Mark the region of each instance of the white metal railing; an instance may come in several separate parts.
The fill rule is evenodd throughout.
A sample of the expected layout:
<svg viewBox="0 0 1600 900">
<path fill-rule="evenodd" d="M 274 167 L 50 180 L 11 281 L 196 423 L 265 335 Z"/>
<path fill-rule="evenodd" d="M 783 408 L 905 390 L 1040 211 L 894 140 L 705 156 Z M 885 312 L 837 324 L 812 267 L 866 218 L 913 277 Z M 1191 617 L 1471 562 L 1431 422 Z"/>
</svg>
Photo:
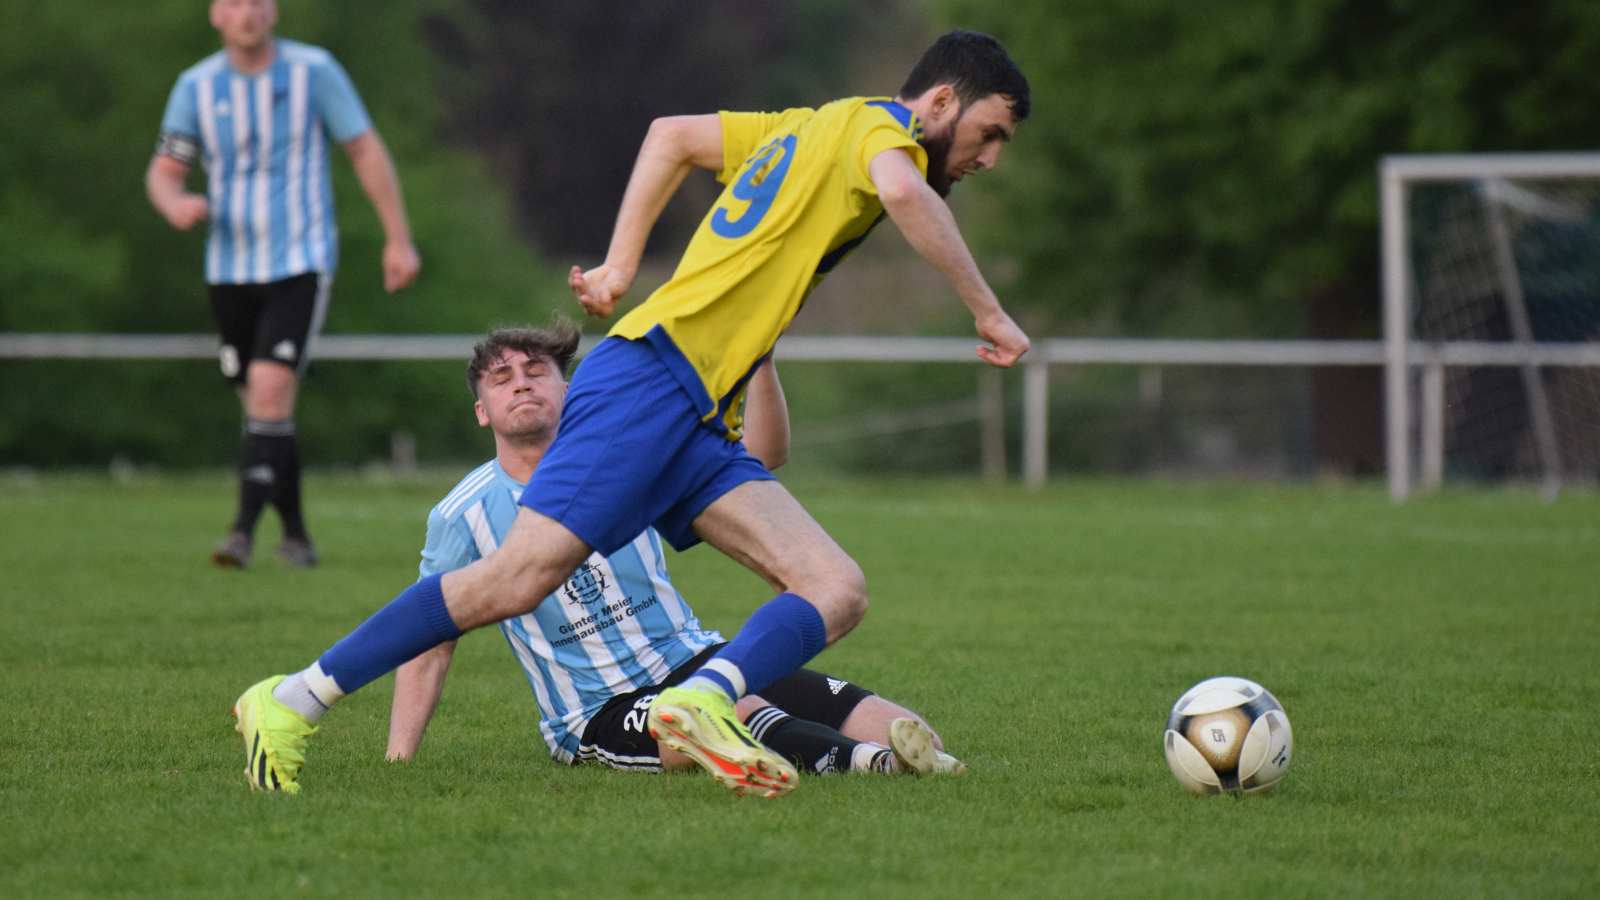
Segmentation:
<svg viewBox="0 0 1600 900">
<path fill-rule="evenodd" d="M 1023 362 L 1023 480 L 1037 488 L 1047 480 L 1049 368 L 1061 365 L 1212 366 L 1386 366 L 1395 356 L 1393 341 L 1234 341 L 1046 338 L 1038 341 Z M 1600 366 L 1600 344 L 1529 345 L 1407 342 L 1400 350 L 1403 366 L 1421 369 L 1422 467 L 1425 483 L 1436 480 L 1443 461 L 1443 368 L 1449 366 Z M 204 334 L 115 335 L 108 334 L 0 333 L 0 359 L 210 359 L 216 356 L 217 338 Z M 782 339 L 776 355 L 784 361 L 981 363 L 974 354 L 977 339 L 948 337 L 793 336 Z M 316 340 L 315 358 L 322 360 L 465 360 L 480 335 L 323 335 Z M 1003 400 L 999 370 L 983 368 L 978 389 L 984 473 L 1004 473 Z M 1403 369 L 1400 376 L 1410 406 L 1409 374 Z M 591 347 L 597 338 L 585 337 L 583 348 Z"/>
</svg>

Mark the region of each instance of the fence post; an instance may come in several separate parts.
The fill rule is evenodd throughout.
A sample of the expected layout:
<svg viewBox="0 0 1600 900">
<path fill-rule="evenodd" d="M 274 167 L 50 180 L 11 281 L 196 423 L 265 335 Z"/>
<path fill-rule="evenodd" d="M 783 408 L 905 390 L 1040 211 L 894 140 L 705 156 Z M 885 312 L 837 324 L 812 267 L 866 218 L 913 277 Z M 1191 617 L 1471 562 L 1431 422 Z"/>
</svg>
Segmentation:
<svg viewBox="0 0 1600 900">
<path fill-rule="evenodd" d="M 980 469 L 982 477 L 987 481 L 1000 482 L 1005 480 L 1007 475 L 1005 433 L 1004 381 L 1002 371 L 990 366 L 982 366 L 979 370 L 978 398 L 980 421 Z"/>
<path fill-rule="evenodd" d="M 1024 480 L 1028 488 L 1035 490 L 1042 488 L 1047 480 L 1048 440 L 1048 387 L 1049 377 L 1048 361 L 1040 351 L 1038 355 L 1027 358 L 1024 369 L 1024 447 L 1023 458 Z"/>
</svg>

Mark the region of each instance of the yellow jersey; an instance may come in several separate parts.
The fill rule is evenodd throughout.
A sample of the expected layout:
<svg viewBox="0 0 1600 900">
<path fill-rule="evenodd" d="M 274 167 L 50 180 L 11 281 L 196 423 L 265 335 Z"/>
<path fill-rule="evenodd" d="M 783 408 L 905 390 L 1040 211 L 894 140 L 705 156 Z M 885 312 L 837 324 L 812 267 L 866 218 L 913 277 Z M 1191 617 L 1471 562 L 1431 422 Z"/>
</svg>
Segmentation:
<svg viewBox="0 0 1600 900">
<path fill-rule="evenodd" d="M 736 440 L 742 426 L 741 398 L 747 382 L 796 315 L 810 291 L 882 219 L 884 211 L 868 172 L 869 161 L 886 149 L 905 148 L 925 176 L 928 156 L 918 142 L 922 124 L 910 110 L 888 98 L 839 99 L 815 109 L 799 108 L 773 113 L 720 112 L 724 167 L 716 176 L 726 187 L 693 236 L 672 279 L 614 325 L 610 335 L 649 341 L 699 408 L 702 421 Z"/>
</svg>

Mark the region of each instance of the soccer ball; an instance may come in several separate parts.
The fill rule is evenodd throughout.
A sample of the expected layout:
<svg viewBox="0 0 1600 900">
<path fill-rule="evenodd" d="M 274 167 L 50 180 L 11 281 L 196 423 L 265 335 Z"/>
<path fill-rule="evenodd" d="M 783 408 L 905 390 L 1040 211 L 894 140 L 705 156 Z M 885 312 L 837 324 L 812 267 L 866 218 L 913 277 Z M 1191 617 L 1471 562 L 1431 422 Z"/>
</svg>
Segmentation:
<svg viewBox="0 0 1600 900">
<path fill-rule="evenodd" d="M 1226 676 L 1204 680 L 1186 691 L 1175 703 L 1168 718 L 1164 738 L 1165 757 L 1178 782 L 1195 794 L 1252 793 L 1269 789 L 1282 778 L 1290 762 L 1293 742 L 1290 722 L 1276 698 L 1260 685 L 1245 678 Z"/>
</svg>

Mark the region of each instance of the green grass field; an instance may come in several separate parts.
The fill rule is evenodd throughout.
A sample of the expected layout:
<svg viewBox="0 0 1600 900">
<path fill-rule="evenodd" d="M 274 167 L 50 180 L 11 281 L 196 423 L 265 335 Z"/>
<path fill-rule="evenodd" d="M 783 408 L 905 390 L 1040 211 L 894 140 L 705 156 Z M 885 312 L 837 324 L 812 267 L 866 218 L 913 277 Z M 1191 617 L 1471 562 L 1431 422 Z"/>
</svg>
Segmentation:
<svg viewBox="0 0 1600 900">
<path fill-rule="evenodd" d="M 309 481 L 310 515 L 326 564 L 314 572 L 286 571 L 269 558 L 276 525 L 263 529 L 264 558 L 246 574 L 210 570 L 202 559 L 228 516 L 232 490 L 224 476 L 7 479 L 0 483 L 4 724 L 0 728 L 0 896 L 868 897 L 1596 897 L 1600 880 L 1600 497 L 1574 495 L 1549 506 L 1524 493 L 1454 493 L 1395 508 L 1376 487 L 1067 483 L 1038 494 L 965 482 L 798 480 L 795 490 L 867 569 L 874 607 L 861 628 L 814 663 L 921 711 L 973 768 L 966 779 L 811 778 L 781 801 L 737 800 L 700 775 L 631 775 L 552 764 L 533 730 L 530 692 L 497 633 L 464 638 L 443 703 L 416 762 L 384 763 L 389 678 L 345 700 L 312 743 L 299 798 L 250 794 L 228 707 L 251 681 L 303 665 L 412 578 L 426 510 L 454 480 L 450 475 L 400 483 L 323 474 Z M 1271 687 L 1293 719 L 1297 756 L 1284 783 L 1264 797 L 1190 798 L 1168 772 L 1158 745 L 1168 707 L 1187 685 L 1214 674 L 1245 674 Z M 765 594 L 762 584 L 707 549 L 674 558 L 675 579 L 709 624 L 730 633 Z"/>
</svg>

